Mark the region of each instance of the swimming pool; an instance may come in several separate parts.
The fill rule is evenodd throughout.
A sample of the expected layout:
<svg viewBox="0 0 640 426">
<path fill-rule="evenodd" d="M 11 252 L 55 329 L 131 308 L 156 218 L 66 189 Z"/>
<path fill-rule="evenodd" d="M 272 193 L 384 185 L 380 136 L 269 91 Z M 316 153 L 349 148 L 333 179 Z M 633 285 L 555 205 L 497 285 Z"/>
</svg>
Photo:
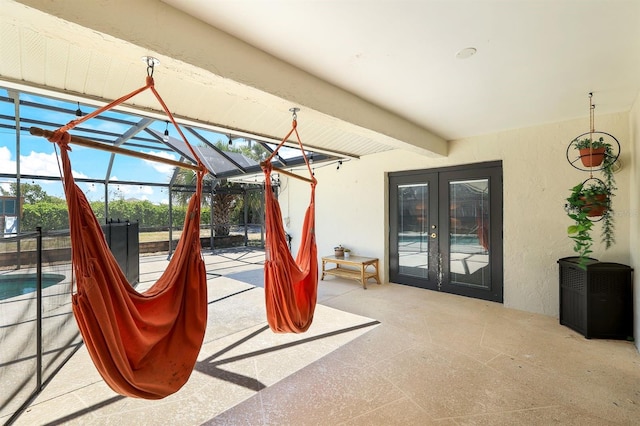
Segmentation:
<svg viewBox="0 0 640 426">
<path fill-rule="evenodd" d="M 37 276 L 34 272 L 29 274 L 12 274 L 0 275 L 0 300 L 8 299 L 16 296 L 28 294 L 34 292 L 35 294 L 37 287 Z M 54 285 L 64 280 L 66 275 L 57 274 L 43 273 L 42 276 L 42 287 L 43 289 Z"/>
</svg>

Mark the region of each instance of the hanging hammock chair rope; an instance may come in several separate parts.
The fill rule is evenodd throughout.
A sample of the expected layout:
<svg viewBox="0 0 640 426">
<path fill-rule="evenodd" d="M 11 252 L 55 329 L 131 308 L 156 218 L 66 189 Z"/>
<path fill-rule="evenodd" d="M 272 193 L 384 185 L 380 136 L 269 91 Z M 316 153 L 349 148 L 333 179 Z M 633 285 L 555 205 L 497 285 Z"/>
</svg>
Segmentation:
<svg viewBox="0 0 640 426">
<path fill-rule="evenodd" d="M 315 192 L 316 182 L 297 130 L 297 123 L 295 113 L 292 128 L 268 159 L 261 163 L 265 176 L 266 255 L 264 271 L 266 309 L 269 326 L 276 333 L 301 333 L 306 331 L 312 323 L 317 297 L 318 270 L 317 261 L 317 250 L 315 236 Z M 294 132 L 311 177 L 307 179 L 291 173 L 296 178 L 311 182 L 311 199 L 305 215 L 299 250 L 295 260 L 290 253 L 278 201 L 275 196 L 271 183 L 272 159 L 285 142 Z"/>
<path fill-rule="evenodd" d="M 185 136 L 180 128 L 163 100 L 155 88 L 153 76 L 148 75 L 144 86 L 126 95 L 121 97 L 98 109 L 86 115 L 71 121 L 53 132 L 36 127 L 30 127 L 30 134 L 37 136 L 42 136 L 54 143 L 61 138 L 60 134 L 65 133 L 74 128 L 78 125 L 90 119 L 123 103 L 146 90 L 150 90 L 154 95 L 162 107 L 167 116 L 183 140 L 196 161 L 198 165 L 192 165 L 143 153 L 101 143 L 76 136 L 71 136 L 69 142 L 83 146 L 102 150 L 158 162 L 197 171 L 205 171 L 206 169 L 193 148 L 187 141 Z"/>
<path fill-rule="evenodd" d="M 68 210 L 72 249 L 72 262 L 76 283 L 76 291 L 72 296 L 72 309 L 85 344 L 96 367 L 105 381 L 113 390 L 122 395 L 150 399 L 160 399 L 177 391 L 185 384 L 192 372 L 204 338 L 207 320 L 207 301 L 206 272 L 201 252 L 199 223 L 203 180 L 205 169 L 179 128 L 170 112 L 153 86 L 153 79 L 149 74 L 146 86 L 118 99 L 88 115 L 73 121 L 55 131 L 46 133 L 48 139 L 59 146 L 64 186 Z M 128 282 L 106 243 L 101 227 L 81 189 L 74 182 L 69 155 L 69 143 L 73 141 L 67 130 L 122 103 L 147 89 L 152 91 L 198 162 L 196 192 L 188 204 L 183 231 L 174 255 L 160 278 L 144 293 L 137 292 Z"/>
<path fill-rule="evenodd" d="M 316 182 L 313 176 L 313 171 L 312 171 L 297 129 L 297 118 L 296 114 L 297 108 L 292 108 L 293 114 L 292 128 L 291 129 L 276 148 L 267 159 L 261 162 L 260 164 L 263 169 L 268 168 L 283 174 L 312 184 Z M 279 150 L 288 140 L 290 136 L 295 133 L 302 155 L 308 170 L 311 177 L 309 178 L 304 177 L 277 167 L 272 165 L 272 160 L 277 154 Z"/>
</svg>

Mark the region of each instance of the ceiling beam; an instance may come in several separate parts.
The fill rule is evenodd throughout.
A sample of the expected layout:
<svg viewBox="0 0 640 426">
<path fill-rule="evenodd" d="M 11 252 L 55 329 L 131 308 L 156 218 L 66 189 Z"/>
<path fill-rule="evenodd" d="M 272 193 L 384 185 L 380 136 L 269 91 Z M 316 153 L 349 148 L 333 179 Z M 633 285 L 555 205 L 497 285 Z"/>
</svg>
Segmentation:
<svg viewBox="0 0 640 426">
<path fill-rule="evenodd" d="M 109 2 L 88 2 L 84 0 L 67 0 L 63 2 L 53 2 L 49 0 L 20 0 L 19 2 L 61 19 L 124 41 L 179 62 L 171 65 L 195 68 L 258 90 L 294 105 L 302 107 L 307 112 L 323 116 L 337 126 L 348 126 L 350 131 L 397 149 L 402 149 L 429 156 L 438 157 L 447 156 L 447 143 L 443 138 L 408 120 L 305 72 L 164 3 L 156 0 L 113 0 Z"/>
</svg>

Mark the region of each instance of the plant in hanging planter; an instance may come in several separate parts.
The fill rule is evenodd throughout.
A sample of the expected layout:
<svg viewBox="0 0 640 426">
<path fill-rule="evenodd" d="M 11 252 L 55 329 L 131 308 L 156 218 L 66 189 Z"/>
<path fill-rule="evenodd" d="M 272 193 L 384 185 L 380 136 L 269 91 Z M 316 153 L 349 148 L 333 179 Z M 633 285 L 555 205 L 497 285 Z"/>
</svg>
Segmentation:
<svg viewBox="0 0 640 426">
<path fill-rule="evenodd" d="M 567 230 L 570 238 L 574 241 L 574 250 L 579 256 L 579 265 L 586 269 L 587 257 L 592 251 L 593 241 L 591 237 L 591 232 L 595 222 L 602 222 L 602 240 L 605 244 L 607 249 L 615 242 L 614 237 L 613 211 L 611 201 L 615 191 L 614 166 L 620 151 L 620 144 L 614 136 L 604 132 L 594 130 L 594 106 L 591 99 L 593 94 L 589 92 L 590 104 L 590 131 L 576 137 L 567 148 L 567 158 L 572 166 L 579 170 L 584 170 L 574 164 L 577 160 L 572 161 L 569 152 L 572 148 L 579 150 L 582 164 L 590 169 L 590 177 L 586 180 L 572 188 L 565 207 L 567 214 L 575 222 Z M 617 154 L 614 154 L 614 148 L 612 144 L 605 142 L 605 138 L 601 136 L 596 140 L 594 135 L 604 135 L 617 145 Z M 593 170 L 601 170 L 604 176 L 604 181 L 593 177 Z"/>
<path fill-rule="evenodd" d="M 605 215 L 610 206 L 609 190 L 604 183 L 599 181 L 596 183 L 587 185 L 583 185 L 579 193 L 579 198 L 585 204 L 580 208 L 586 212 L 588 217 L 599 217 Z"/>
<path fill-rule="evenodd" d="M 611 144 L 605 142 L 603 137 L 601 137 L 597 140 L 592 140 L 591 138 L 577 139 L 572 142 L 575 149 L 579 150 L 581 162 L 586 167 L 599 167 L 603 162 L 605 158 L 613 158 L 613 153 Z"/>
<path fill-rule="evenodd" d="M 574 251 L 580 256 L 579 265 L 584 268 L 588 257 L 592 252 L 591 248 L 593 244 L 591 233 L 596 217 L 603 222 L 602 239 L 608 249 L 614 243 L 613 228 L 613 221 L 611 205 L 612 190 L 616 187 L 610 186 L 598 179 L 593 183 L 586 184 L 588 180 L 573 187 L 567 201 L 566 209 L 568 216 L 575 222 L 567 228 L 568 235 L 574 242 Z"/>
</svg>

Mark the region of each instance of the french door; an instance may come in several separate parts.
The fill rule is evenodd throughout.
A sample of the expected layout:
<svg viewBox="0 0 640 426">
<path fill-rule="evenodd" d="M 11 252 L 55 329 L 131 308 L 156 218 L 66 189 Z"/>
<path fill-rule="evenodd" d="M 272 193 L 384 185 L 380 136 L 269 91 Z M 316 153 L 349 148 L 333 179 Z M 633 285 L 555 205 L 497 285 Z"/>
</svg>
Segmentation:
<svg viewBox="0 0 640 426">
<path fill-rule="evenodd" d="M 449 168 L 389 173 L 389 215 L 390 223 L 389 254 L 389 273 L 391 282 L 498 302 L 503 302 L 502 245 L 502 170 L 501 161 Z"/>
</svg>

